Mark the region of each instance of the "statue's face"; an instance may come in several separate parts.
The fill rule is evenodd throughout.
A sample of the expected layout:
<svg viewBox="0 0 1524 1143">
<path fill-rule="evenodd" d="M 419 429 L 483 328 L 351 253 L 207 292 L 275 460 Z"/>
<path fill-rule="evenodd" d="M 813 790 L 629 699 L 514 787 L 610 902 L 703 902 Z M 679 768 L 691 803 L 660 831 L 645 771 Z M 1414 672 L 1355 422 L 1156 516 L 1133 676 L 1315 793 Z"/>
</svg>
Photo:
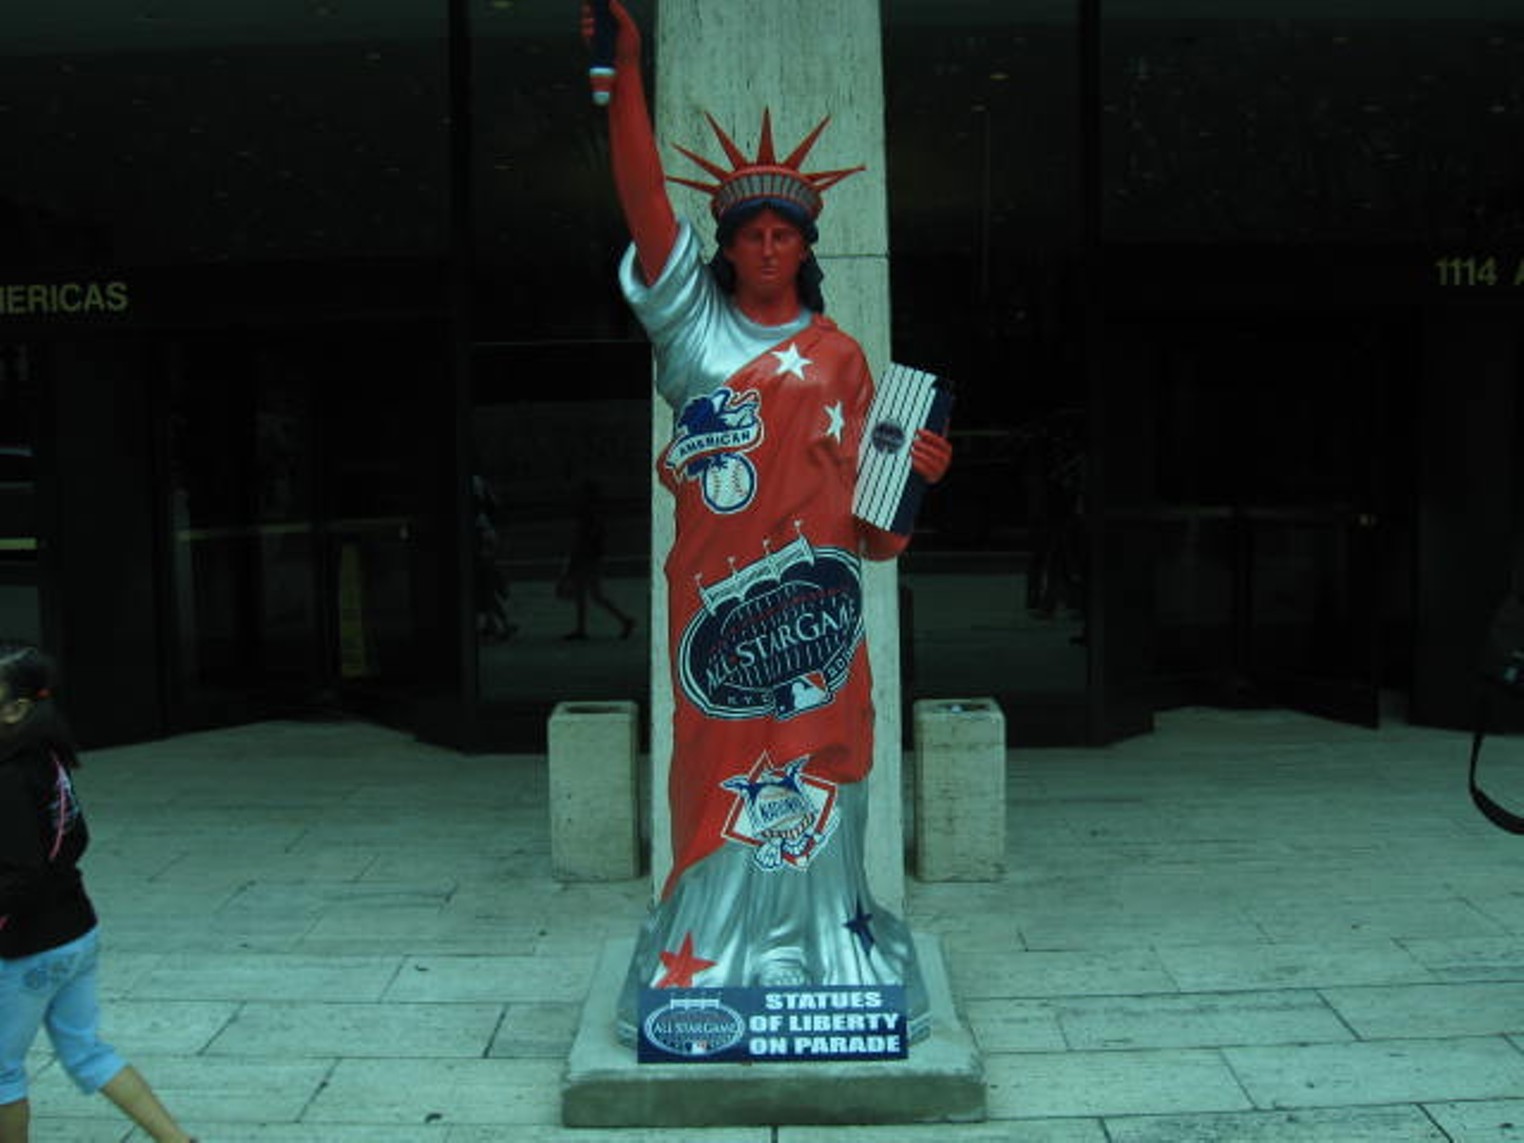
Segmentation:
<svg viewBox="0 0 1524 1143">
<path fill-rule="evenodd" d="M 799 228 L 771 209 L 764 209 L 737 230 L 724 252 L 736 271 L 736 292 L 739 297 L 772 298 L 794 290 L 798 272 L 809 256 L 810 248 Z"/>
</svg>

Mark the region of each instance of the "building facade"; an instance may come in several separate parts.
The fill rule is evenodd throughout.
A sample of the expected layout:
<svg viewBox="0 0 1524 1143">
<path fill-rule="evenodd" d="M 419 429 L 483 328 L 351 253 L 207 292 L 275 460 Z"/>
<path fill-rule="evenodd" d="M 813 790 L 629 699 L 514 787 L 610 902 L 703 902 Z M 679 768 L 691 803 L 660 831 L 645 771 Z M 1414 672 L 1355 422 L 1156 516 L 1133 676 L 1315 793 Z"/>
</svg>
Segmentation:
<svg viewBox="0 0 1524 1143">
<path fill-rule="evenodd" d="M 360 713 L 466 749 L 536 749 L 556 699 L 649 694 L 649 353 L 613 284 L 623 237 L 575 24 L 561 6 L 518 0 L 392 0 L 387 5 L 221 6 L 191 18 L 99 5 L 92 19 L 18 6 L 0 24 L 0 635 L 40 640 L 64 660 L 71 711 L 86 742 L 100 745 L 261 718 Z M 894 359 L 942 372 L 958 384 L 955 470 L 930 503 L 900 576 L 902 697 L 998 695 L 1015 743 L 1102 741 L 1146 730 L 1156 709 L 1192 702 L 1286 704 L 1371 724 L 1394 692 L 1415 720 L 1457 726 L 1471 717 L 1469 670 L 1488 612 L 1507 582 L 1523 498 L 1520 317 L 1524 292 L 1524 20 L 1506 3 L 1245 2 L 1232 8 L 1186 0 L 884 0 L 884 113 Z M 638 624 L 632 638 L 592 600 L 578 641 L 577 603 L 557 590 L 568 552 L 592 520 L 602 534 L 604 593 Z M 629 5 L 653 29 L 660 4 Z"/>
</svg>

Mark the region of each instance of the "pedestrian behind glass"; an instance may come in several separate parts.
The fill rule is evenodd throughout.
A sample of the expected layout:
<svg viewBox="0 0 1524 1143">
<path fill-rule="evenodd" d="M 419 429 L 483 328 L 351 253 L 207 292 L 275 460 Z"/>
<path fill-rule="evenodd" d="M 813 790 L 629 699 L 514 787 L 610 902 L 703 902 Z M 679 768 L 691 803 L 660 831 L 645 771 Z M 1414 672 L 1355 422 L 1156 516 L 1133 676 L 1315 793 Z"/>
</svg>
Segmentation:
<svg viewBox="0 0 1524 1143">
<path fill-rule="evenodd" d="M 98 945 L 97 918 L 77 865 L 90 839 L 70 775 L 78 763 L 71 736 L 53 698 L 53 663 L 34 647 L 0 641 L 0 1143 L 28 1143 L 30 1111 L 25 1058 L 40 1029 L 46 1027 L 61 1066 L 83 1093 L 101 1092 L 157 1143 L 195 1143 L 157 1098 L 141 1075 L 100 1038 L 97 980 Z"/>
</svg>

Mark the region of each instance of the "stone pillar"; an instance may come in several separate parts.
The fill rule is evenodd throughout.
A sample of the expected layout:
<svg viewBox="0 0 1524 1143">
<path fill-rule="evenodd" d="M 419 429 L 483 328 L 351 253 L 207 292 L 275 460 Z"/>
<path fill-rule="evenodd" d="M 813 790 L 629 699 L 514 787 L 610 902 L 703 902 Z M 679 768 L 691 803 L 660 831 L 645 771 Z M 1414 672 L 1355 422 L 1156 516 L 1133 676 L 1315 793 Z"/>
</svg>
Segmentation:
<svg viewBox="0 0 1524 1143">
<path fill-rule="evenodd" d="M 763 107 L 771 108 L 775 140 L 784 154 L 828 113 L 833 119 L 809 156 L 806 170 L 838 169 L 866 163 L 868 169 L 827 192 L 816 252 L 826 276 L 823 287 L 829 315 L 861 343 L 876 377 L 889 364 L 890 322 L 882 54 L 879 0 L 771 0 L 766 5 L 737 0 L 659 0 L 654 48 L 656 60 L 655 129 L 664 165 L 674 173 L 693 173 L 671 146 L 676 143 L 716 159 L 722 158 L 703 113 L 707 110 L 748 154 L 754 155 Z M 874 894 L 884 906 L 903 914 L 904 893 L 897 581 L 893 565 L 868 565 L 864 588 L 877 720 L 866 859 Z M 662 566 L 672 540 L 672 498 L 653 480 L 652 672 L 653 884 L 658 891 L 670 867 L 667 765 L 670 758 L 672 700 Z M 705 195 L 672 185 L 673 205 L 711 246 L 714 227 Z M 670 437 L 670 411 L 659 398 L 654 399 L 653 436 L 657 448 Z"/>
<path fill-rule="evenodd" d="M 631 879 L 639 874 L 638 792 L 637 787 L 638 705 L 630 701 L 575 702 L 557 703 L 547 726 L 552 874 L 559 881 L 603 881 Z"/>
<path fill-rule="evenodd" d="M 1004 867 L 1006 831 L 1006 757 L 1004 716 L 997 702 L 991 698 L 920 700 L 914 706 L 915 775 L 914 798 L 917 873 L 922 881 L 997 881 Z"/>
</svg>

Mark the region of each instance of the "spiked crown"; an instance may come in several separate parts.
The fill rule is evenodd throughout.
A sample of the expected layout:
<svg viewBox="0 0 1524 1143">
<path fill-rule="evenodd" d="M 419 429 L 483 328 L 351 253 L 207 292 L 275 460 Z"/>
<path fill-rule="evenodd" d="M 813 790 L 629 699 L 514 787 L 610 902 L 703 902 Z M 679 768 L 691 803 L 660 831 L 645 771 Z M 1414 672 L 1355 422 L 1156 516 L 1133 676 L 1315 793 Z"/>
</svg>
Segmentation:
<svg viewBox="0 0 1524 1143">
<path fill-rule="evenodd" d="M 717 221 L 733 208 L 754 201 L 772 199 L 793 203 L 813 221 L 823 209 L 823 192 L 849 176 L 865 169 L 862 165 L 846 169 L 808 173 L 801 170 L 802 164 L 829 121 L 829 116 L 822 120 L 787 157 L 780 160 L 775 153 L 769 110 L 764 110 L 757 156 L 750 160 L 707 111 L 705 116 L 732 166 L 727 169 L 681 146 L 675 148 L 718 181 L 711 184 L 669 175 L 670 180 L 711 195 L 710 210 Z"/>
</svg>

